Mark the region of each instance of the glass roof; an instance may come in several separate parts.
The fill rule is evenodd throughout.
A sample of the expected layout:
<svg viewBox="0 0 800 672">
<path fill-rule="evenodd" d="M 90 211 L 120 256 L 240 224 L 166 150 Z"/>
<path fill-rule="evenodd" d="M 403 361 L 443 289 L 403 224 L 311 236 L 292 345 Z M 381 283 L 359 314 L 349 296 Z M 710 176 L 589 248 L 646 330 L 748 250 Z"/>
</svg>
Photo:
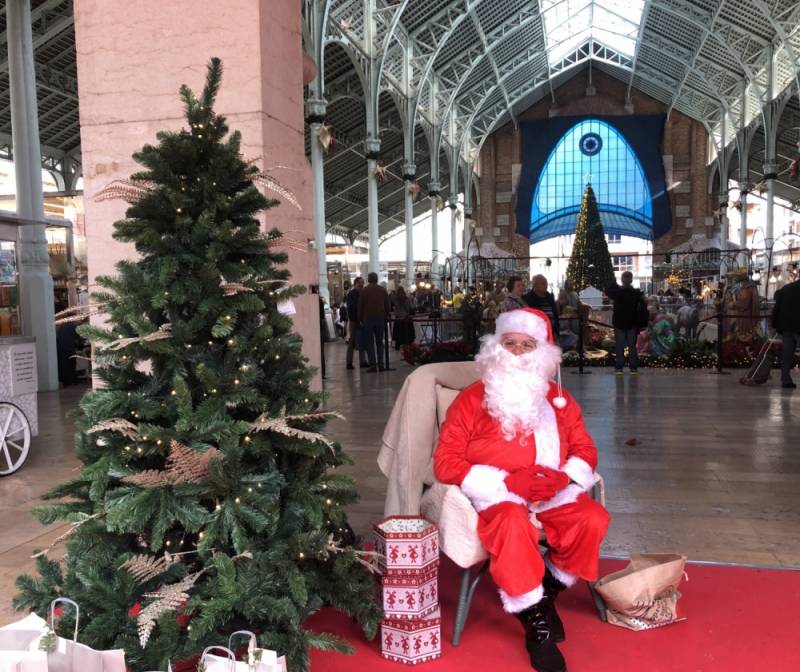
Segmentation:
<svg viewBox="0 0 800 672">
<path fill-rule="evenodd" d="M 633 57 L 644 7 L 644 0 L 541 0 L 541 6 L 545 24 L 548 58 L 551 66 L 555 65 L 576 48 L 591 40 L 606 46 L 625 56 Z"/>
</svg>

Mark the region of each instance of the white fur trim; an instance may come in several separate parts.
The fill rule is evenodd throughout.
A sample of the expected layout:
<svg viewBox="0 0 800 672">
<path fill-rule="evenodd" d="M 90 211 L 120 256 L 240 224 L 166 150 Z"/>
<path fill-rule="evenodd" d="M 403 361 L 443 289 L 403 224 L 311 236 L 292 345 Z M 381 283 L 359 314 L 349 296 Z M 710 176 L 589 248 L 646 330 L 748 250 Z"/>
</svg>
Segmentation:
<svg viewBox="0 0 800 672">
<path fill-rule="evenodd" d="M 599 477 L 592 469 L 586 461 L 576 456 L 571 456 L 566 462 L 561 470 L 567 474 L 571 480 L 580 485 L 586 491 L 590 490 L 598 481 Z"/>
<path fill-rule="evenodd" d="M 537 316 L 525 310 L 520 309 L 502 313 L 496 318 L 496 323 L 495 333 L 500 336 L 509 333 L 521 333 L 532 337 L 541 342 L 548 342 L 548 327 L 544 320 Z"/>
<path fill-rule="evenodd" d="M 557 493 L 554 497 L 535 506 L 529 508 L 535 513 L 539 513 L 560 507 L 577 501 L 578 496 L 584 492 L 580 486 L 575 484 L 571 484 Z"/>
<path fill-rule="evenodd" d="M 567 402 L 566 398 L 562 396 L 554 397 L 552 402 L 554 407 L 558 409 L 562 409 L 566 407 Z"/>
<path fill-rule="evenodd" d="M 476 511 L 480 512 L 496 504 L 509 501 L 527 506 L 527 501 L 512 492 L 509 492 L 504 482 L 509 472 L 490 465 L 473 465 L 467 475 L 463 480 L 460 486 L 463 493 L 471 502 Z"/>
<path fill-rule="evenodd" d="M 534 432 L 536 447 L 536 461 L 537 465 L 558 469 L 561 461 L 560 448 L 560 441 L 556 416 L 553 408 L 547 401 L 543 401 L 540 408 L 539 423 Z"/>
<path fill-rule="evenodd" d="M 534 589 L 519 596 L 510 596 L 502 589 L 498 589 L 504 609 L 508 613 L 518 613 L 536 604 L 541 601 L 544 595 L 543 585 L 540 585 Z"/>
<path fill-rule="evenodd" d="M 576 575 L 569 573 L 553 564 L 550 559 L 549 554 L 546 554 L 544 559 L 547 567 L 555 578 L 567 587 L 570 587 L 575 584 L 578 579 Z"/>
</svg>

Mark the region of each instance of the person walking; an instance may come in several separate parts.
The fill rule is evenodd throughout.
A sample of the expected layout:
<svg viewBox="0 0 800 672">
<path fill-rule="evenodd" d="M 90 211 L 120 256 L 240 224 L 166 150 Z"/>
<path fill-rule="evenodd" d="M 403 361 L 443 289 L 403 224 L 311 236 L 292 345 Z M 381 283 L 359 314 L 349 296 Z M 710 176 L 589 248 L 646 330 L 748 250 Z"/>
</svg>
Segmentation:
<svg viewBox="0 0 800 672">
<path fill-rule="evenodd" d="M 355 368 L 353 364 L 354 350 L 358 350 L 360 367 L 365 369 L 368 365 L 366 361 L 366 354 L 361 343 L 361 331 L 358 316 L 358 307 L 360 294 L 364 286 L 363 278 L 358 277 L 354 280 L 353 287 L 348 293 L 346 299 L 346 307 L 348 319 L 347 323 L 348 337 L 349 335 L 346 357 L 347 369 L 351 370 Z"/>
<path fill-rule="evenodd" d="M 612 323 L 615 334 L 615 375 L 623 375 L 625 360 L 624 349 L 628 347 L 628 354 L 630 374 L 638 374 L 638 355 L 636 347 L 638 332 L 641 327 L 640 318 L 643 306 L 645 316 L 647 310 L 641 290 L 632 287 L 633 275 L 629 270 L 621 275 L 622 285 L 613 284 L 606 289 L 606 293 L 613 302 L 613 310 Z"/>
<path fill-rule="evenodd" d="M 523 296 L 524 301 L 528 307 L 539 310 L 547 315 L 551 322 L 551 327 L 557 341 L 560 333 L 558 310 L 555 299 L 552 293 L 548 291 L 548 281 L 544 275 L 539 274 L 534 276 L 532 290 Z"/>
<path fill-rule="evenodd" d="M 384 353 L 383 346 L 386 323 L 391 311 L 388 293 L 385 288 L 379 285 L 377 272 L 368 273 L 368 285 L 360 292 L 358 304 L 358 319 L 362 326 L 362 334 L 366 347 L 369 366 L 368 372 L 372 373 L 385 370 L 389 363 L 384 361 Z M 376 345 L 377 347 L 377 360 L 376 357 Z"/>
<path fill-rule="evenodd" d="M 523 308 L 528 307 L 523 298 L 524 289 L 522 277 L 517 276 L 511 276 L 508 281 L 506 287 L 508 293 L 502 303 L 501 312 L 506 312 Z"/>
<path fill-rule="evenodd" d="M 781 377 L 782 387 L 788 389 L 796 389 L 796 384 L 792 381 L 791 373 L 794 363 L 795 352 L 800 344 L 800 279 L 784 286 L 775 293 L 775 303 L 772 314 L 772 325 L 778 333 L 782 335 L 782 360 Z"/>
<path fill-rule="evenodd" d="M 399 286 L 391 302 L 394 315 L 393 334 L 393 338 L 395 350 L 399 350 L 403 346 L 413 342 L 415 339 L 414 326 L 412 318 L 412 308 L 411 301 L 406 293 L 404 288 Z"/>
</svg>

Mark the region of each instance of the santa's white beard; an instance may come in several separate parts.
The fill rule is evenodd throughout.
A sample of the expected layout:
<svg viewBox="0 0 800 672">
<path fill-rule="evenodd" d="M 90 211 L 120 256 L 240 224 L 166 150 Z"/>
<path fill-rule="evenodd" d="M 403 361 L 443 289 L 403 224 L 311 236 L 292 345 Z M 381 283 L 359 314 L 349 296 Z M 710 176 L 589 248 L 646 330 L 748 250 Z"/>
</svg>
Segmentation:
<svg viewBox="0 0 800 672">
<path fill-rule="evenodd" d="M 547 343 L 538 343 L 536 350 L 530 353 L 515 355 L 503 348 L 497 335 L 484 338 L 476 360 L 481 371 L 485 389 L 484 403 L 489 414 L 500 423 L 504 438 L 510 441 L 517 435 L 526 436 L 531 434 L 538 428 L 542 407 L 549 390 L 549 382 L 555 374 L 561 359 L 560 347 Z"/>
</svg>

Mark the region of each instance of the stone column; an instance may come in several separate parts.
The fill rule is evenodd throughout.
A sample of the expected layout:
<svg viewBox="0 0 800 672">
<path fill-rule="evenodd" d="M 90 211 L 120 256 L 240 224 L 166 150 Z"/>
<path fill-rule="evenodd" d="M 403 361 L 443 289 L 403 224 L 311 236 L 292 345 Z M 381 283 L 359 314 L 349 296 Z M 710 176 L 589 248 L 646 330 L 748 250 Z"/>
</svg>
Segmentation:
<svg viewBox="0 0 800 672">
<path fill-rule="evenodd" d="M 326 234 L 323 149 L 319 141 L 319 133 L 326 114 L 326 100 L 308 100 L 307 104 L 308 122 L 310 127 L 311 147 L 311 162 L 313 186 L 314 214 L 314 226 L 319 278 L 319 293 L 326 302 L 331 306 L 328 282 L 326 251 Z"/>
<path fill-rule="evenodd" d="M 404 217 L 406 237 L 406 287 L 409 287 L 414 281 L 414 257 L 413 234 L 413 203 L 414 199 L 411 192 L 415 179 L 416 166 L 412 163 L 405 163 L 402 168 L 403 172 L 404 187 L 405 191 L 404 196 Z"/>
<path fill-rule="evenodd" d="M 139 168 L 130 155 L 144 144 L 155 142 L 156 131 L 180 129 L 185 123 L 178 89 L 183 83 L 201 91 L 210 56 L 221 57 L 224 73 L 216 109 L 226 116 L 230 129 L 242 132 L 242 155 L 258 162 L 294 193 L 303 209 L 298 210 L 285 202 L 264 214 L 265 225 L 293 232 L 288 235 L 303 243 L 314 240 L 311 170 L 304 152 L 302 16 L 297 0 L 219 0 L 211 10 L 193 0 L 139 0 L 133 3 L 110 3 L 105 0 L 75 0 L 74 7 L 84 179 L 84 195 L 90 284 L 97 275 L 114 273 L 115 262 L 136 257 L 133 247 L 111 239 L 112 223 L 123 216 L 127 205 L 121 201 L 95 202 L 94 195 L 114 179 L 125 179 Z M 303 340 L 303 350 L 313 366 L 319 366 L 321 353 L 318 298 L 309 294 L 294 300 L 298 311 L 292 319 Z M 318 267 L 314 250 L 289 250 L 288 268 L 295 283 L 304 285 L 319 284 Z"/>
<path fill-rule="evenodd" d="M 49 270 L 49 258 L 45 231 L 44 218 L 41 157 L 31 21 L 30 0 L 7 0 L 6 13 L 13 154 L 16 183 L 17 216 L 36 223 L 20 225 L 18 232 L 19 258 L 19 303 L 24 334 L 35 337 L 38 375 L 38 390 L 43 391 L 58 390 L 58 378 L 54 318 L 53 282 Z"/>
</svg>

